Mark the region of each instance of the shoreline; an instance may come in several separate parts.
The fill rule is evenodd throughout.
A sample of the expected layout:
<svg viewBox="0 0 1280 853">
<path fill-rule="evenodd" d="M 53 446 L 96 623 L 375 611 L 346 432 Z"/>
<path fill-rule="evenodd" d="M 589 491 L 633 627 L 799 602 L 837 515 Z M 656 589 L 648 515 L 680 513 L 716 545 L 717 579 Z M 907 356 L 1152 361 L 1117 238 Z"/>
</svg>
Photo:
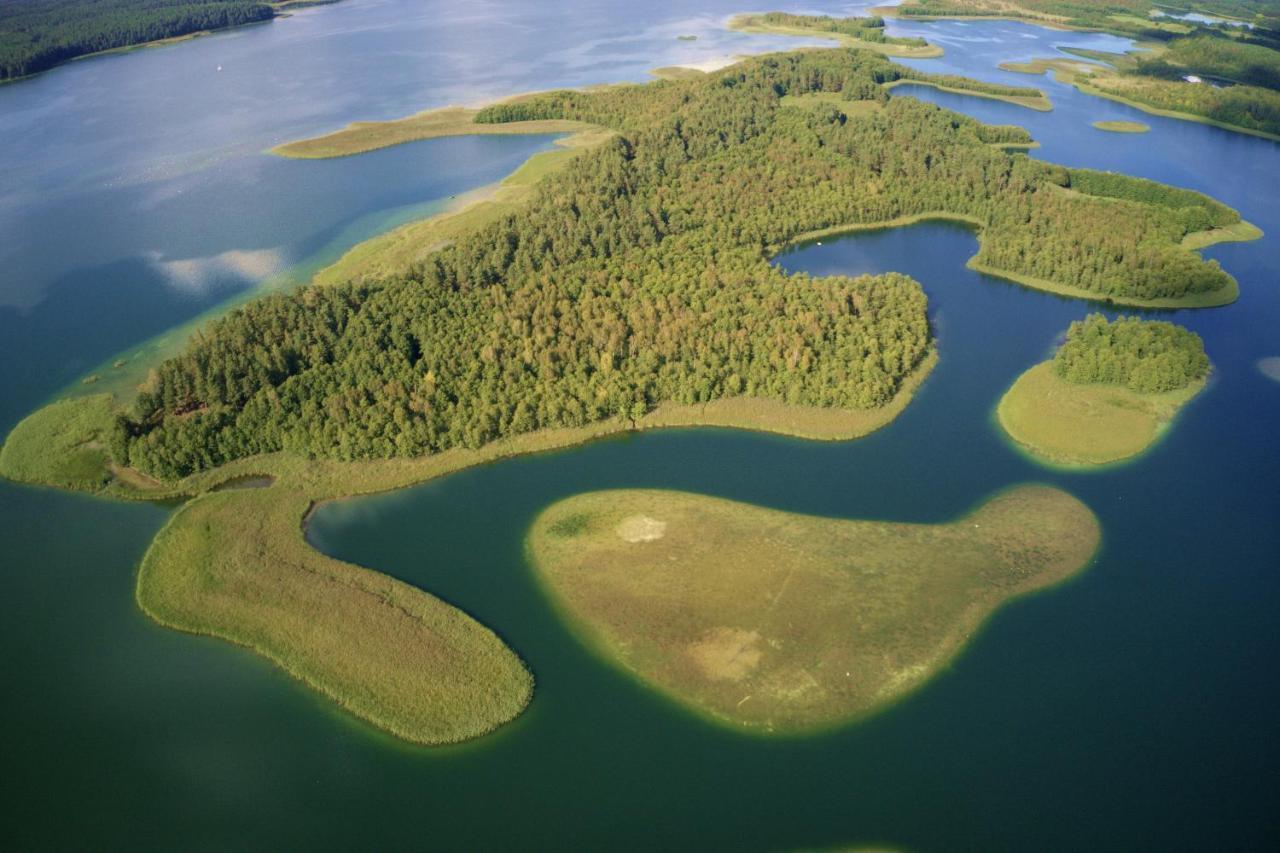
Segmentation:
<svg viewBox="0 0 1280 853">
<path fill-rule="evenodd" d="M 1208 387 L 1212 373 L 1179 389 L 1155 394 L 1137 393 L 1123 386 L 1101 383 L 1074 384 L 1056 376 L 1050 360 L 1035 364 L 1019 375 L 1001 397 L 992 411 L 990 418 L 1008 444 L 1026 458 L 1049 469 L 1073 472 L 1089 472 L 1102 471 L 1137 461 L 1159 446 L 1183 410 Z M 1140 443 L 1134 441 L 1131 448 L 1092 459 L 1062 448 L 1051 448 L 1027 436 L 1024 424 L 1017 428 L 1010 423 L 1017 419 L 1011 411 L 1021 398 L 1042 393 L 1045 382 L 1052 386 L 1056 395 L 1076 393 L 1080 399 L 1100 398 L 1088 401 L 1091 418 L 1105 417 L 1098 409 L 1107 406 L 1126 411 L 1139 411 L 1152 419 L 1150 436 Z M 1112 400 L 1102 400 L 1099 395 L 1113 394 Z M 1108 432 L 1118 431 L 1121 425 Z"/>
<path fill-rule="evenodd" d="M 1054 81 L 1075 87 L 1081 93 L 1119 103 L 1149 114 L 1207 125 L 1234 132 L 1280 142 L 1280 134 L 1245 127 L 1190 113 L 1160 108 L 1097 88 L 1081 78 L 1083 74 L 1091 73 L 1092 69 L 1083 68 L 1083 60 L 1053 59 L 1036 59 L 1025 63 L 1005 62 L 998 64 L 1000 69 L 1016 73 L 1041 76 L 1051 72 Z M 1097 66 L 1097 70 L 1106 70 L 1101 66 Z"/>
<path fill-rule="evenodd" d="M 76 55 L 58 61 L 48 67 L 23 75 L 0 80 L 0 86 L 29 80 L 74 62 L 118 54 L 125 54 L 144 49 L 161 48 L 204 37 L 271 23 L 291 16 L 288 10 L 337 4 L 340 0 L 263 0 L 274 11 L 270 18 L 210 29 L 205 29 L 118 46 Z"/>
<path fill-rule="evenodd" d="M 922 47 L 917 47 L 871 42 L 840 33 L 809 29 L 798 27 L 777 26 L 763 23 L 758 19 L 761 13 L 755 12 L 733 14 L 725 24 L 727 29 L 748 34 L 766 34 L 821 39 L 835 41 L 839 46 L 871 50 L 887 57 L 924 59 L 942 57 L 945 52 L 944 48 L 933 44 Z"/>
<path fill-rule="evenodd" d="M 786 726 L 748 722 L 712 708 L 674 687 L 647 676 L 625 660 L 625 655 L 549 581 L 547 568 L 536 559 L 534 540 L 545 515 L 564 503 L 591 499 L 594 495 L 614 493 L 647 493 L 682 495 L 702 500 L 732 504 L 763 514 L 833 523 L 888 525 L 919 529 L 960 527 L 987 508 L 1023 489 L 1054 488 L 1034 480 L 1010 485 L 985 494 L 951 519 L 929 523 L 857 519 L 815 515 L 671 489 L 618 489 L 574 494 L 542 509 L 525 532 L 522 552 L 531 567 L 538 591 L 575 637 L 599 662 L 688 715 L 714 726 L 759 740 L 781 739 L 804 740 L 826 736 L 883 714 L 908 700 L 954 663 L 986 628 L 996 613 L 1008 606 L 1068 584 L 1090 569 L 1102 546 L 1104 532 L 1094 512 L 1083 504 L 1097 527 L 1098 535 L 1090 552 L 1075 568 L 1058 572 L 1040 584 L 1023 585 L 970 623 L 948 633 L 941 647 L 906 680 L 886 683 L 868 706 L 822 720 Z M 972 604 L 963 616 L 971 617 Z"/>
</svg>

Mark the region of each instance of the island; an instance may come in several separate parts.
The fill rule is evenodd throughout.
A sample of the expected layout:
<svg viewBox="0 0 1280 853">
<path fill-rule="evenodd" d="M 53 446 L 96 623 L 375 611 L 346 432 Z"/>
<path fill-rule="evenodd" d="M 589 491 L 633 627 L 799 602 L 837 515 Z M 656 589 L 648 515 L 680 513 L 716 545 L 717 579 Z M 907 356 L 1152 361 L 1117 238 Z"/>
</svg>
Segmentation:
<svg viewBox="0 0 1280 853">
<path fill-rule="evenodd" d="M 794 514 L 707 496 L 665 491 L 631 490 L 588 493 L 559 501 L 538 515 L 527 536 L 527 552 L 538 578 L 577 634 L 596 652 L 681 703 L 714 720 L 743 730 L 792 735 L 827 728 L 873 714 L 920 686 L 955 657 L 989 615 L 1010 599 L 1064 581 L 1087 565 L 1101 540 L 1098 521 L 1085 505 L 1059 489 L 1035 485 L 1012 488 L 947 524 L 917 524 L 844 520 Z"/>
<path fill-rule="evenodd" d="M 925 58 L 942 56 L 943 50 L 921 38 L 902 38 L 887 36 L 884 32 L 884 19 L 879 16 L 859 16 L 839 18 L 822 15 L 803 15 L 780 12 L 769 12 L 761 14 L 744 14 L 733 17 L 729 23 L 729 28 L 743 32 L 801 36 L 831 39 L 849 47 L 859 47 L 891 56 Z"/>
<path fill-rule="evenodd" d="M 886 89 L 894 80 L 938 78 L 896 66 L 873 51 L 835 48 L 759 56 L 713 73 L 640 85 L 547 92 L 484 107 L 468 119 L 479 125 L 564 121 L 599 129 L 597 143 L 560 157 L 506 207 L 450 223 L 397 247 L 399 262 L 368 252 L 323 285 L 263 296 L 208 324 L 129 396 L 82 393 L 33 413 L 13 430 L 0 453 L 0 472 L 9 478 L 130 499 L 186 499 L 147 551 L 135 589 L 140 607 L 161 624 L 247 646 L 371 724 L 412 742 L 437 745 L 477 737 L 519 714 L 531 696 L 532 674 L 498 635 L 445 601 L 374 571 L 324 557 L 302 535 L 309 513 L 322 501 L 403 487 L 499 458 L 576 444 L 622 430 L 710 424 L 832 440 L 865 436 L 901 413 L 937 359 L 925 294 L 902 274 L 821 278 L 787 274 L 771 263 L 774 253 L 810 235 L 924 218 L 950 217 L 978 228 L 981 248 L 974 262 L 1032 286 L 1100 300 L 1195 307 L 1233 300 L 1235 279 L 1188 248 L 1187 239 L 1239 239 L 1239 214 L 1203 195 L 1133 178 L 1054 166 L 1005 149 L 1032 141 L 1021 127 L 994 127 Z M 378 144 L 400 144 L 415 132 L 376 133 Z M 364 130 L 342 137 L 365 148 Z"/>
<path fill-rule="evenodd" d="M 1096 121 L 1092 123 L 1093 127 L 1108 132 L 1138 134 L 1145 133 L 1150 131 L 1150 126 L 1144 123 L 1124 120 L 1114 120 L 1112 121 Z"/>
<path fill-rule="evenodd" d="M 1072 324 L 1052 360 L 1037 365 L 1021 375 L 1000 401 L 997 411 L 998 422 L 1010 437 L 1040 461 L 1067 466 L 1097 466 L 1135 457 L 1156 442 L 1182 407 L 1204 388 L 1210 365 L 1199 336 L 1185 328 L 1166 322 L 1124 318 L 1111 322 L 1098 313 Z"/>
</svg>

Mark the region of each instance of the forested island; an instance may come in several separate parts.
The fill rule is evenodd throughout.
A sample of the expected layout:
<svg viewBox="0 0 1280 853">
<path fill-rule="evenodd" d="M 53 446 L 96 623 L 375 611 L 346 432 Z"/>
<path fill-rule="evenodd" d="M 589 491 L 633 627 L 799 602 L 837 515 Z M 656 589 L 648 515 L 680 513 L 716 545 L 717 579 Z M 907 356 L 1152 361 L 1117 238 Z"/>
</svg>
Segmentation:
<svg viewBox="0 0 1280 853">
<path fill-rule="evenodd" d="M 787 513 L 712 497 L 674 492 L 631 490 L 589 493 L 561 500 L 541 513 L 527 535 L 527 550 L 538 576 L 577 633 L 602 656 L 714 721 L 757 732 L 796 733 L 825 729 L 875 712 L 920 686 L 955 657 L 989 615 L 1008 600 L 1064 580 L 1085 567 L 1100 542 L 1099 522 L 1085 505 L 1059 489 L 1023 485 L 992 498 L 968 514 L 944 524 L 910 524 L 833 519 Z"/>
<path fill-rule="evenodd" d="M 12 478 L 128 497 L 195 497 L 172 517 L 145 557 L 136 592 L 142 609 L 163 624 L 247 645 L 361 717 L 408 740 L 434 744 L 475 737 L 518 714 L 530 697 L 531 676 L 494 634 L 440 599 L 374 572 L 324 557 L 305 544 L 298 521 L 320 500 L 400 487 L 503 456 L 574 444 L 611 432 L 655 426 L 717 424 L 823 438 L 854 438 L 882 426 L 901 411 L 936 359 L 924 292 L 903 275 L 820 278 L 786 274 L 769 262 L 780 248 L 814 233 L 918 218 L 955 218 L 981 229 L 976 265 L 1027 284 L 1092 299 L 1189 306 L 1219 304 L 1235 297 L 1235 280 L 1188 248 L 1188 240 L 1237 236 L 1238 214 L 1202 195 L 1138 179 L 1044 164 L 1004 149 L 1031 140 L 1022 128 L 991 126 L 888 91 L 894 81 L 940 79 L 904 69 L 867 50 L 832 49 L 760 56 L 714 74 L 592 91 L 556 91 L 490 106 L 469 117 L 480 124 L 569 120 L 602 129 L 598 142 L 542 173 L 518 203 L 455 229 L 399 271 L 264 297 L 212 323 L 158 368 L 132 401 L 95 396 L 56 403 L 21 422 L 0 452 L 0 471 Z M 266 488 L 214 491 L 215 487 L 248 476 L 272 479 Z M 952 87 L 987 85 L 946 77 Z"/>
<path fill-rule="evenodd" d="M 266 3 L 253 0 L 12 0 L 0 5 L 0 81 L 31 75 L 80 56 L 273 19 L 287 7 L 332 2 L 337 0 L 275 0 Z"/>
<path fill-rule="evenodd" d="M 1199 336 L 1185 328 L 1166 322 L 1124 317 L 1111 322 L 1096 313 L 1072 324 L 1053 359 L 1030 369 L 1019 378 L 998 405 L 998 420 L 1009 435 L 1038 457 L 1058 464 L 1079 465 L 1104 464 L 1135 456 L 1155 442 L 1179 410 L 1204 387 L 1210 364 Z"/>
</svg>

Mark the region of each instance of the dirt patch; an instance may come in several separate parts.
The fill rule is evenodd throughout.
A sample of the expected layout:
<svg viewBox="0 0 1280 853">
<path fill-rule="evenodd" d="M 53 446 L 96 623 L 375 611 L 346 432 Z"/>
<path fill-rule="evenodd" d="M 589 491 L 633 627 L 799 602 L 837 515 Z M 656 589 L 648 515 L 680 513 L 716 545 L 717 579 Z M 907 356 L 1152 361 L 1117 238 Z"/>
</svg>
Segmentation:
<svg viewBox="0 0 1280 853">
<path fill-rule="evenodd" d="M 689 646 L 688 653 L 703 674 L 713 680 L 740 681 L 757 668 L 762 655 L 759 645 L 760 637 L 757 632 L 725 627 L 717 627 L 707 632 L 701 640 Z"/>
<path fill-rule="evenodd" d="M 628 542 L 637 543 L 657 540 L 664 536 L 667 523 L 644 515 L 633 515 L 623 519 L 616 527 L 617 536 Z"/>
</svg>

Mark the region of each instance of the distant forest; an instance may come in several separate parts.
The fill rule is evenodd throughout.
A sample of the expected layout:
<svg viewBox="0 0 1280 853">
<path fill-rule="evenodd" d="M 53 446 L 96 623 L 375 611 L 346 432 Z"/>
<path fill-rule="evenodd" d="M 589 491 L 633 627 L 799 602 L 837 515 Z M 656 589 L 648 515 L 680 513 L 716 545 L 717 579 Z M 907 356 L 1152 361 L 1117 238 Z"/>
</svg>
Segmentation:
<svg viewBox="0 0 1280 853">
<path fill-rule="evenodd" d="M 117 426 L 110 444 L 115 459 L 165 480 L 273 450 L 348 460 L 424 454 L 553 427 L 577 427 L 610 418 L 638 418 L 664 402 L 699 404 L 730 397 L 771 399 L 798 406 L 874 409 L 890 402 L 932 349 L 926 299 L 919 285 L 902 275 L 821 278 L 786 274 L 768 261 L 777 249 L 809 231 L 944 210 L 984 222 L 981 263 L 1073 285 L 1099 294 L 1170 297 L 1215 290 L 1231 282 L 1218 265 L 1178 246 L 1188 231 L 1239 220 L 1234 212 L 1200 195 L 1136 179 L 1057 167 L 1004 151 L 998 144 L 1029 140 L 1020 128 L 994 127 L 911 98 L 891 96 L 882 84 L 905 77 L 932 79 L 864 50 L 836 49 L 759 57 L 703 78 L 585 92 L 557 91 L 481 111 L 478 122 L 572 117 L 616 129 L 618 137 L 577 158 L 539 187 L 528 206 L 443 248 L 400 276 L 379 282 L 307 288 L 258 300 L 212 324 L 182 355 L 163 363 Z M 836 101 L 789 107 L 785 96 L 838 92 Z M 838 101 L 863 102 L 845 113 Z"/>
<path fill-rule="evenodd" d="M 275 16 L 275 8 L 267 3 L 244 0 L 3 0 L 0 4 L 0 80 L 16 78 L 41 71 L 78 56 L 192 33 L 269 20 Z"/>
</svg>

